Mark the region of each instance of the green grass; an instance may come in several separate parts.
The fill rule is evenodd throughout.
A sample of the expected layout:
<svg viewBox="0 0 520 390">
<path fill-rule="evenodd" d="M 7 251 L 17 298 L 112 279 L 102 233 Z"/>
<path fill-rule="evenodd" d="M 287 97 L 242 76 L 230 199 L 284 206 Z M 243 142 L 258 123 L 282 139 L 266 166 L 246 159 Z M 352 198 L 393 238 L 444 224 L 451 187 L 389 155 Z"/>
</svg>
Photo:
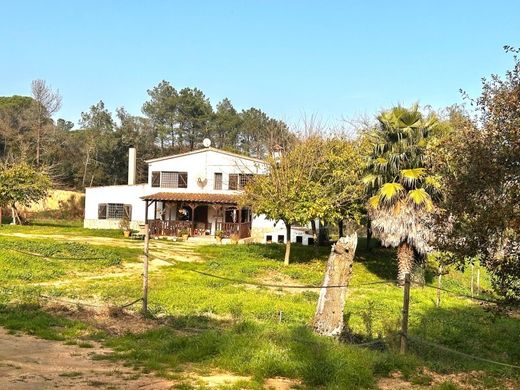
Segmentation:
<svg viewBox="0 0 520 390">
<path fill-rule="evenodd" d="M 54 235 L 77 236 L 90 236 L 114 238 L 123 238 L 121 231 L 117 229 L 91 229 L 83 228 L 83 221 L 73 220 L 75 221 L 59 220 L 33 220 L 35 221 L 30 221 L 28 225 L 14 225 L 6 224 L 0 225 L 0 234 L 22 233 L 31 234 Z"/>
<path fill-rule="evenodd" d="M 477 370 L 485 372 L 487 387 L 499 387 L 502 377 L 518 379 L 518 371 L 469 359 L 414 343 L 410 344 L 410 354 L 400 357 L 396 352 L 403 290 L 391 283 L 396 274 L 395 251 L 379 248 L 366 252 L 364 243 L 360 242 L 345 308 L 345 317 L 353 339 L 359 342 L 384 336 L 389 340 L 372 350 L 348 345 L 316 336 L 309 330 L 319 290 L 289 292 L 276 288 L 258 287 L 198 274 L 195 270 L 233 279 L 258 283 L 320 285 L 330 248 L 315 248 L 293 245 L 293 265 L 283 266 L 283 245 L 241 245 L 199 246 L 195 250 L 202 263 L 180 263 L 151 272 L 149 301 L 152 313 L 170 316 L 168 323 L 142 333 L 107 337 L 105 343 L 116 350 L 110 357 L 171 377 L 178 377 L 186 367 L 203 372 L 219 369 L 254 377 L 244 388 L 258 388 L 264 379 L 278 375 L 303 381 L 305 387 L 334 389 L 375 387 L 377 378 L 398 370 L 418 385 L 429 380 L 420 374 L 420 368 L 425 366 L 442 373 Z M 435 308 L 436 290 L 415 286 L 411 292 L 410 334 L 467 353 L 511 364 L 520 364 L 520 320 L 489 310 L 475 302 L 443 293 L 441 308 Z M 31 274 L 31 280 L 57 280 L 73 273 L 99 273 L 114 266 L 110 259 L 134 262 L 139 250 L 126 247 L 127 240 L 120 240 L 121 246 L 103 247 L 84 244 L 73 246 L 60 241 L 23 240 L 0 237 L 0 266 L 9 271 L 0 273 L 0 281 L 9 282 L 29 280 L 22 275 Z M 86 325 L 47 314 L 36 307 L 4 304 L 0 317 L 0 325 L 47 338 L 56 338 L 75 342 L 89 332 Z M 118 304 L 137 298 L 141 293 L 140 269 L 134 275 L 92 280 L 77 279 L 73 284 L 40 287 L 46 294 L 75 298 L 95 298 Z M 453 270 L 445 277 L 444 287 L 469 295 L 469 270 L 463 273 Z M 73 260 L 51 260 L 13 252 L 13 246 L 22 245 L 26 250 L 51 256 L 72 255 Z M 481 283 L 486 297 L 492 297 L 488 275 L 481 271 Z M 38 227 L 24 227 L 34 233 L 47 234 L 50 226 Z M 104 263 L 85 259 L 103 253 Z M 172 252 L 184 248 L 182 243 L 169 243 Z M 17 296 L 18 302 L 29 300 L 30 292 Z M 362 283 L 385 281 L 390 283 L 362 286 Z M 438 388 L 450 388 L 450 383 Z"/>
</svg>

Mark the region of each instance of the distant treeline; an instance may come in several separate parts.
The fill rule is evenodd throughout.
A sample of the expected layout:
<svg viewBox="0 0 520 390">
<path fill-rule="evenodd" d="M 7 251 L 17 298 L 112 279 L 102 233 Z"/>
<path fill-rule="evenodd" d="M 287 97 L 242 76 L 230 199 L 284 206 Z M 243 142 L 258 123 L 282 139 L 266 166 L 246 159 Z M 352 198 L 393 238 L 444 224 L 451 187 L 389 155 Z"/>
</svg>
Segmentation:
<svg viewBox="0 0 520 390">
<path fill-rule="evenodd" d="M 0 97 L 0 161 L 24 161 L 48 170 L 56 186 L 80 190 L 84 187 L 127 183 L 127 151 L 130 146 L 136 147 L 138 155 L 137 179 L 140 183 L 146 181 L 146 165 L 143 160 L 165 155 L 197 149 L 206 137 L 212 140 L 213 146 L 258 157 L 264 157 L 275 144 L 283 145 L 294 137 L 284 122 L 271 118 L 259 109 L 252 108 L 238 112 L 228 98 L 224 99 L 214 108 L 201 90 L 194 88 L 175 89 L 169 82 L 163 81 L 148 91 L 149 99 L 142 106 L 143 117 L 131 115 L 122 106 L 114 113 L 108 112 L 102 100 L 91 106 L 88 111 L 82 113 L 78 129 L 73 128 L 75 124 L 65 119 L 52 120 L 52 115 L 60 109 L 61 97 L 41 80 L 35 80 L 32 85 L 32 97 L 22 96 Z"/>
</svg>

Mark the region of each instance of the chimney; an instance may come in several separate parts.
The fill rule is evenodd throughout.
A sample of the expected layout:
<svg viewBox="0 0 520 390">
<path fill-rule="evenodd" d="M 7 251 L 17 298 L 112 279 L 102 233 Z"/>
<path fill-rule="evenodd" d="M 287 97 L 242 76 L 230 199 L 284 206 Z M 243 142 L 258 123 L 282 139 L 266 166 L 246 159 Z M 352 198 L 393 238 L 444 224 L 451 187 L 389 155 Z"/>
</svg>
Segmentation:
<svg viewBox="0 0 520 390">
<path fill-rule="evenodd" d="M 136 183 L 136 150 L 134 147 L 130 147 L 128 153 L 128 185 L 135 185 Z"/>
</svg>

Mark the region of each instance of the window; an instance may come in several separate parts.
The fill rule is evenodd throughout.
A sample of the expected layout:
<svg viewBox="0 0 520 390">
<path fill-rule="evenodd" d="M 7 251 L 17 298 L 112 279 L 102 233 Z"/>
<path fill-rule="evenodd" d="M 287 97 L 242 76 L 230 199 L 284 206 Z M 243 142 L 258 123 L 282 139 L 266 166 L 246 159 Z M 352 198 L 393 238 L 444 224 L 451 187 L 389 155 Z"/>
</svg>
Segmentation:
<svg viewBox="0 0 520 390">
<path fill-rule="evenodd" d="M 153 171 L 152 174 L 152 179 L 151 186 L 154 187 L 160 187 L 160 172 L 158 171 Z"/>
<path fill-rule="evenodd" d="M 225 222 L 228 223 L 235 223 L 237 222 L 238 212 L 236 209 L 226 209 L 225 212 Z"/>
<path fill-rule="evenodd" d="M 243 189 L 248 182 L 252 179 L 253 175 L 254 174 L 240 174 L 239 177 L 239 184 L 240 184 L 239 188 L 242 189 Z"/>
<path fill-rule="evenodd" d="M 124 217 L 124 204 L 114 203 L 112 204 L 108 204 L 107 211 L 107 219 L 120 219 Z"/>
<path fill-rule="evenodd" d="M 217 190 L 222 190 L 222 180 L 223 176 L 222 173 L 215 173 L 214 176 L 214 189 Z"/>
<path fill-rule="evenodd" d="M 241 211 L 241 223 L 246 223 L 251 221 L 251 216 L 250 209 L 246 208 L 243 208 Z"/>
<path fill-rule="evenodd" d="M 188 175 L 187 172 L 165 172 L 161 172 L 160 187 L 165 188 L 187 188 L 187 179 Z"/>
<path fill-rule="evenodd" d="M 228 187 L 229 190 L 237 190 L 238 188 L 238 181 L 239 175 L 237 174 L 229 174 L 229 178 Z"/>
<path fill-rule="evenodd" d="M 131 220 L 131 205 L 127 205 L 118 203 L 110 203 L 106 204 L 98 204 L 98 219 L 119 219 L 126 218 Z"/>
</svg>

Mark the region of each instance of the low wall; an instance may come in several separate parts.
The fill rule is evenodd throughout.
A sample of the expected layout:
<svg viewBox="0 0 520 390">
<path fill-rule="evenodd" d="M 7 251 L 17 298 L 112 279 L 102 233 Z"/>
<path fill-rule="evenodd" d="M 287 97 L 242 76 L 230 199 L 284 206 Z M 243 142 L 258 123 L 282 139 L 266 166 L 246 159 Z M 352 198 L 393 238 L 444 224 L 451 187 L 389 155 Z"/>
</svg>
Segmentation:
<svg viewBox="0 0 520 390">
<path fill-rule="evenodd" d="M 103 220 L 95 219 L 84 219 L 84 228 L 97 229 L 121 229 L 120 224 L 120 220 L 116 219 L 101 219 Z M 140 225 L 144 225 L 144 221 L 130 221 L 130 229 L 135 230 L 140 230 Z"/>
</svg>

